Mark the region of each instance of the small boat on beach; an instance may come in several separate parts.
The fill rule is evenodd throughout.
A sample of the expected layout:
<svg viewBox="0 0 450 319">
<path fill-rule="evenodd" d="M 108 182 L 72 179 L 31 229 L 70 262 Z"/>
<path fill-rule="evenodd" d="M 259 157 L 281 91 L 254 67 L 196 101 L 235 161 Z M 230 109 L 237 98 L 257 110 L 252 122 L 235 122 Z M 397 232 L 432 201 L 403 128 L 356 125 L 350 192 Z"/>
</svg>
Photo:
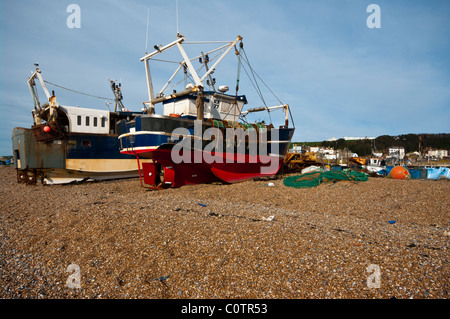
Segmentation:
<svg viewBox="0 0 450 319">
<path fill-rule="evenodd" d="M 368 158 L 364 167 L 366 171 L 370 174 L 375 174 L 379 176 L 384 176 L 386 173 L 386 165 L 385 160 L 377 158 Z"/>
<path fill-rule="evenodd" d="M 385 176 L 386 174 L 386 165 L 385 160 L 384 160 L 380 158 L 366 158 L 356 157 L 353 157 L 349 158 L 350 167 L 354 169 L 364 171 L 368 173 L 369 175 L 374 176 Z"/>
</svg>

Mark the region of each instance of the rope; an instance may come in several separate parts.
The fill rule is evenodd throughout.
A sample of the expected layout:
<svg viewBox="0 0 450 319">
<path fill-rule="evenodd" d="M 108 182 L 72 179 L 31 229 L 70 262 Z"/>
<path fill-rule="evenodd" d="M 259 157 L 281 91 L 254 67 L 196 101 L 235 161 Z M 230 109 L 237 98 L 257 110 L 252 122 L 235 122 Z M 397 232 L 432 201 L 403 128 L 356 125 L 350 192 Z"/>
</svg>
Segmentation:
<svg viewBox="0 0 450 319">
<path fill-rule="evenodd" d="M 53 83 L 48 81 L 44 80 L 45 83 L 58 87 L 62 89 L 63 89 L 76 93 L 88 96 L 95 98 L 101 99 L 104 100 L 114 101 L 113 99 L 101 97 L 85 93 L 74 90 L 67 88 L 64 87 Z"/>
</svg>

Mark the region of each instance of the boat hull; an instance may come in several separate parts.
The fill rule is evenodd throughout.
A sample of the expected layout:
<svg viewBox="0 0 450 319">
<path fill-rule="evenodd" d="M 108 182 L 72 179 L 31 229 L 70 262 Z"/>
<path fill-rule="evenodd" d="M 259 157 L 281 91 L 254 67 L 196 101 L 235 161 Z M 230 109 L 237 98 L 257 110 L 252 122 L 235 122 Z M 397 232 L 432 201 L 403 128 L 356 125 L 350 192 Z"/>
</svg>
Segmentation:
<svg viewBox="0 0 450 319">
<path fill-rule="evenodd" d="M 294 130 L 293 128 L 268 129 L 262 134 L 258 136 L 254 145 L 249 142 L 250 138 L 235 139 L 235 131 L 222 130 L 215 146 L 211 148 L 212 140 L 204 133 L 212 127 L 205 123 L 198 128 L 198 123 L 185 119 L 146 115 L 141 117 L 136 117 L 133 122 L 122 123 L 118 125 L 121 153 L 137 157 L 138 162 L 144 159 L 150 159 L 154 162 L 142 164 L 142 169 L 140 173 L 141 185 L 145 187 L 156 188 L 178 187 L 186 185 L 217 182 L 232 183 L 243 181 L 259 177 L 267 177 L 276 175 L 283 164 Z M 171 133 L 179 127 L 185 128 L 186 135 L 181 139 L 177 139 L 177 134 Z M 232 147 L 228 148 L 227 134 L 233 134 Z M 190 146 L 186 148 L 178 146 L 186 142 Z M 223 142 L 222 147 L 216 147 Z"/>
<path fill-rule="evenodd" d="M 186 162 L 174 163 L 171 149 L 157 149 L 151 151 L 135 153 L 139 163 L 144 159 L 152 158 L 152 162 L 145 162 L 138 165 L 143 168 L 140 171 L 141 185 L 147 187 L 155 189 L 172 187 L 176 188 L 182 186 L 217 182 L 228 183 L 234 183 L 252 179 L 258 177 L 270 177 L 276 175 L 280 169 L 283 163 L 283 158 L 279 156 L 267 156 L 259 158 L 257 161 L 248 156 L 241 158 L 237 158 L 236 154 L 218 153 L 210 154 L 205 153 L 210 157 L 206 157 L 204 151 L 191 151 L 189 155 L 191 159 L 201 158 L 201 161 L 195 162 Z M 204 159 L 214 157 L 215 161 L 209 161 Z M 230 159 L 234 159 L 233 163 Z"/>
<path fill-rule="evenodd" d="M 120 154 L 117 135 L 71 134 L 63 138 L 45 142 L 37 141 L 31 129 L 21 128 L 14 128 L 12 136 L 14 161 L 17 172 L 17 181 L 21 183 L 34 184 L 38 182 L 45 184 L 64 184 L 85 181 L 91 181 L 139 177 L 139 170 L 135 157 L 127 155 Z"/>
</svg>

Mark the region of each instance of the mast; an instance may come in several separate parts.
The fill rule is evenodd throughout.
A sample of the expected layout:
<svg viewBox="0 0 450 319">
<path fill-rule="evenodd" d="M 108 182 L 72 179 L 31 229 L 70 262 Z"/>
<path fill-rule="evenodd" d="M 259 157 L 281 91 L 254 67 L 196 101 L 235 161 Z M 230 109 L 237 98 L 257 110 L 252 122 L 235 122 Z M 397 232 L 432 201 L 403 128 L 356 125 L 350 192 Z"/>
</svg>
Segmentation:
<svg viewBox="0 0 450 319">
<path fill-rule="evenodd" d="M 203 89 L 203 81 L 214 71 L 217 66 L 238 42 L 242 40 L 242 36 L 237 36 L 236 40 L 232 41 L 226 41 L 227 44 L 211 52 L 228 47 L 211 68 L 207 69 L 207 71 L 201 78 L 191 63 L 192 59 L 190 60 L 181 44 L 185 41 L 185 37 L 178 33 L 176 40 L 165 46 L 155 46 L 155 50 L 151 53 L 147 54 L 139 60 L 145 63 L 148 91 L 150 101 L 143 103 L 153 105 L 164 100 L 164 98 L 161 98 L 162 92 L 167 86 L 173 78 L 183 66 L 186 66 L 195 82 L 195 86 L 193 91 L 197 91 Z M 175 72 L 160 92 L 159 96 L 155 98 L 153 91 L 152 83 L 148 61 L 149 60 L 156 55 L 161 53 L 173 47 L 173 46 L 177 46 L 181 54 L 183 59 Z M 207 41 L 203 43 L 225 43 L 220 41 L 209 42 Z M 186 90 L 186 92 L 192 92 L 192 90 Z M 203 51 L 200 57 L 204 55 Z M 189 42 L 193 44 L 197 42 Z"/>
<path fill-rule="evenodd" d="M 120 82 L 117 86 L 115 83 L 115 81 L 111 80 L 110 79 L 111 88 L 113 92 L 115 99 L 115 112 L 119 111 L 123 111 L 125 108 L 122 102 L 123 96 L 121 92 L 121 84 Z"/>
<path fill-rule="evenodd" d="M 200 87 L 197 93 L 196 107 L 197 109 L 197 120 L 199 120 L 203 121 L 204 117 L 204 102 L 203 87 Z"/>
<path fill-rule="evenodd" d="M 149 112 L 150 114 L 154 114 L 155 112 L 154 105 L 152 101 L 154 100 L 154 94 L 152 80 L 149 66 L 149 62 L 147 58 L 145 61 L 145 66 L 147 83 L 149 99 L 149 108 L 150 108 Z"/>
<path fill-rule="evenodd" d="M 155 51 L 149 54 L 145 53 L 145 56 L 140 59 L 141 62 L 144 62 L 145 66 L 146 75 L 148 92 L 149 100 L 149 102 L 144 102 L 144 105 L 148 104 L 150 109 L 148 113 L 153 114 L 155 113 L 154 107 L 155 101 L 154 103 L 155 98 L 154 94 L 152 81 L 149 64 L 149 59 L 154 56 L 172 47 L 185 40 L 185 38 L 179 35 L 177 40 L 163 47 L 161 47 L 155 46 Z"/>
<path fill-rule="evenodd" d="M 39 64 L 35 62 L 35 70 L 30 78 L 29 76 L 27 83 L 29 87 L 33 99 L 34 105 L 34 109 L 33 113 L 34 119 L 35 124 L 41 124 L 43 120 L 41 116 L 43 109 L 40 103 L 38 98 L 35 80 L 36 77 L 38 79 L 45 94 L 49 103 L 49 119 L 56 118 L 57 114 L 55 111 L 58 105 L 53 91 L 51 96 L 45 84 L 45 82 L 41 74 L 41 70 L 38 68 Z"/>
</svg>

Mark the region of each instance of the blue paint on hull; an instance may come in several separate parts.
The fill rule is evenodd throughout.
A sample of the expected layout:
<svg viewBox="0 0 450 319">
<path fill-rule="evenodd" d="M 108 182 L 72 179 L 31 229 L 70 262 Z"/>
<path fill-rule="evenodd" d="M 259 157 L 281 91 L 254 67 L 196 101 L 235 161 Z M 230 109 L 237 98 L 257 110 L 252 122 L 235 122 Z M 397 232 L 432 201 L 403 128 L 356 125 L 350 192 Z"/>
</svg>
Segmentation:
<svg viewBox="0 0 450 319">
<path fill-rule="evenodd" d="M 135 157 L 131 155 L 121 154 L 119 150 L 120 144 L 117 135 L 111 135 L 103 136 L 105 135 L 72 134 L 67 141 L 66 159 L 135 159 Z"/>
</svg>

